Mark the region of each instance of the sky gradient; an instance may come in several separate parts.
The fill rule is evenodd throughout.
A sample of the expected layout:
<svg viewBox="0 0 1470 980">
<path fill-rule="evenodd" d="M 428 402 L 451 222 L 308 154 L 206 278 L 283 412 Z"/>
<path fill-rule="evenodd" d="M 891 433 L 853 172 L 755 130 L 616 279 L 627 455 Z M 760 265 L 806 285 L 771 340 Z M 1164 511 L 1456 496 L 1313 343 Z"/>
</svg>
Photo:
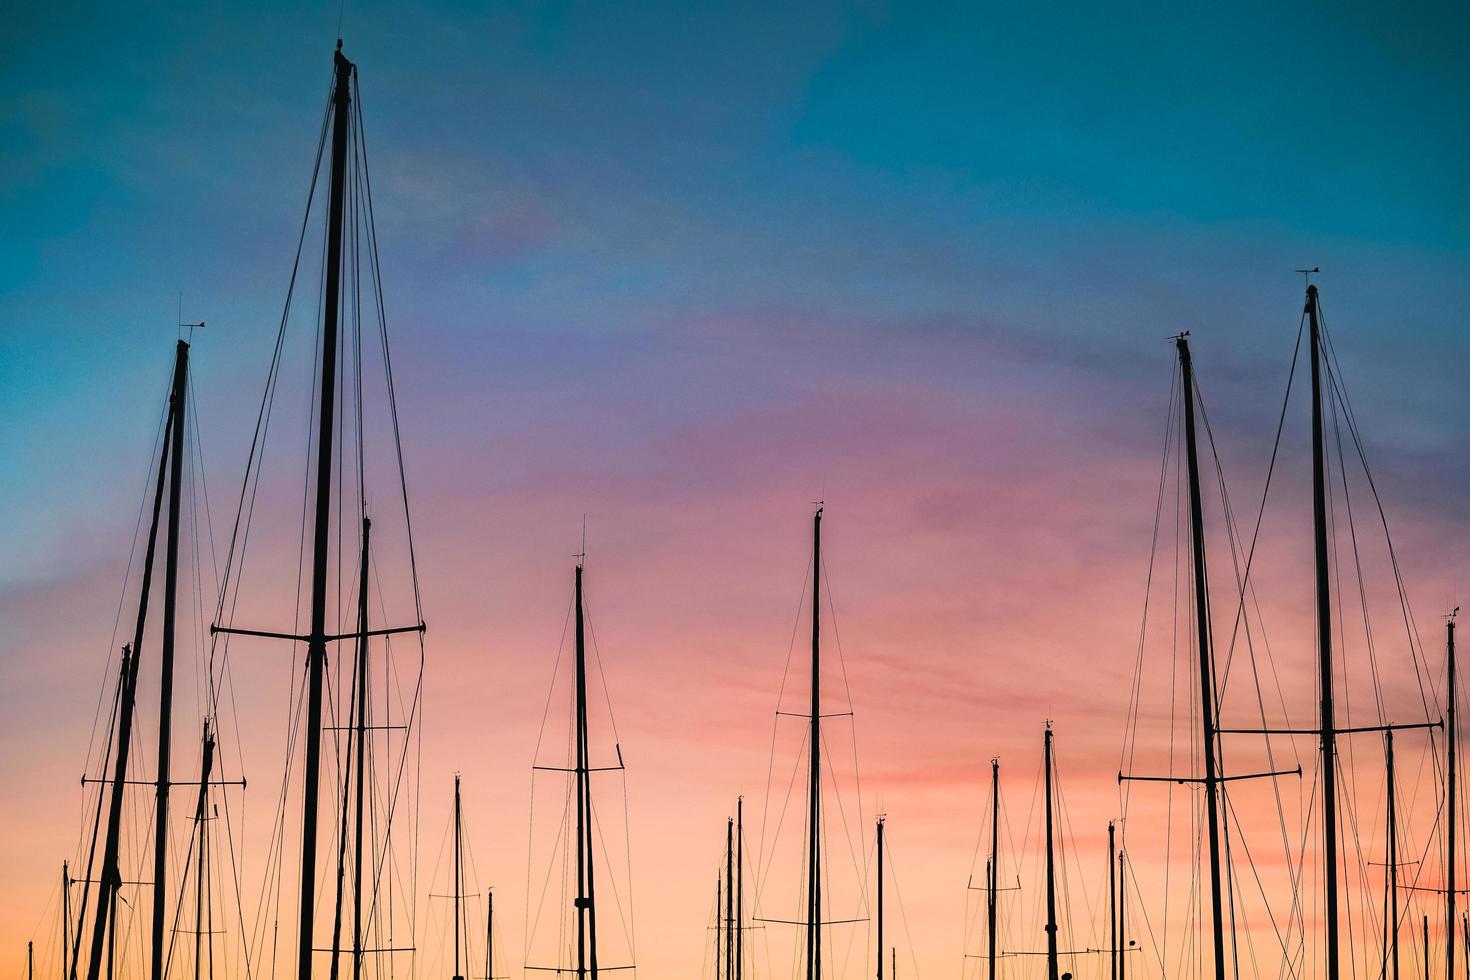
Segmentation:
<svg viewBox="0 0 1470 980">
<path fill-rule="evenodd" d="M 1324 305 L 1429 651 L 1438 650 L 1438 616 L 1465 598 L 1470 464 L 1466 463 L 1470 205 L 1463 184 L 1470 100 L 1463 5 L 1246 5 L 1227 12 L 967 4 L 533 4 L 417 7 L 349 2 L 340 29 L 359 68 L 428 623 L 424 765 L 423 850 L 432 861 L 455 769 L 463 773 L 479 869 L 504 897 L 513 947 L 520 934 L 530 764 L 586 514 L 589 594 L 627 762 L 641 969 L 650 978 L 696 976 L 726 813 L 763 793 L 771 723 L 807 558 L 811 501 L 827 500 L 827 563 L 854 704 L 866 813 L 887 810 L 917 969 L 931 978 L 960 970 L 966 887 L 993 755 L 1004 760 L 1018 809 L 1030 797 L 1044 719 L 1055 719 L 1074 821 L 1096 850 L 1118 805 L 1115 779 L 1142 607 L 1173 352 L 1165 338 L 1187 328 L 1241 524 L 1255 516 L 1301 305 L 1301 265 L 1320 265 Z M 193 348 L 198 415 L 217 530 L 234 500 L 280 309 L 328 79 L 336 9 L 30 6 L 0 38 L 0 448 L 0 773 L 0 976 L 15 976 L 60 862 L 75 846 L 77 785 L 178 317 L 209 322 Z M 1288 423 L 1284 507 L 1263 574 L 1281 662 L 1310 677 L 1310 553 L 1302 533 L 1305 419 Z M 279 709 L 285 664 L 244 679 L 242 718 Z M 244 762 L 270 786 L 269 741 Z"/>
</svg>

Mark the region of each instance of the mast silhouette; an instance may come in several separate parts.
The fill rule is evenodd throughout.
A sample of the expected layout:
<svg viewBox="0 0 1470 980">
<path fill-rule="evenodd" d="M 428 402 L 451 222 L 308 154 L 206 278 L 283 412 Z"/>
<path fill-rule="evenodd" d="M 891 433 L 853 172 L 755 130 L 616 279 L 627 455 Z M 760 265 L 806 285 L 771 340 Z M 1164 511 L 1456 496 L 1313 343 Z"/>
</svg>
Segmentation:
<svg viewBox="0 0 1470 980">
<path fill-rule="evenodd" d="M 575 772 L 577 805 L 576 814 L 578 891 L 575 903 L 578 924 L 577 973 L 579 980 L 590 975 L 594 980 L 598 977 L 594 861 L 592 826 L 586 679 L 586 662 L 582 564 L 580 559 L 575 570 L 575 686 L 576 759 Z"/>
<path fill-rule="evenodd" d="M 177 531 L 184 420 L 187 384 L 188 343 L 179 340 L 156 485 L 148 541 L 145 551 L 134 634 L 124 669 L 126 676 L 119 704 L 117 736 L 102 865 L 87 974 L 88 980 L 99 980 L 112 909 L 122 882 L 119 866 L 119 850 L 123 806 L 135 713 L 137 678 L 148 615 L 166 474 L 171 474 L 169 481 L 169 536 L 164 563 L 172 570 L 165 588 L 164 618 L 167 640 L 165 679 L 171 697 L 174 613 L 177 593 Z M 160 809 L 157 816 L 159 831 L 155 841 L 155 893 L 152 934 L 153 938 L 152 975 L 156 978 L 161 967 L 160 903 L 166 879 L 157 867 L 166 857 L 165 825 L 167 793 L 166 773 L 160 770 L 157 788 Z M 166 766 L 166 740 L 160 739 L 160 765 Z M 69 972 L 63 977 L 76 973 L 75 957 Z M 161 713 L 161 733 L 166 724 Z"/>
<path fill-rule="evenodd" d="M 877 980 L 883 980 L 883 962 L 882 951 L 884 947 L 883 937 L 884 927 L 884 834 L 885 818 L 881 816 L 877 819 L 876 836 L 877 860 L 877 945 L 879 953 L 877 960 Z"/>
<path fill-rule="evenodd" d="M 61 954 L 62 977 L 67 976 L 67 955 L 66 950 L 69 944 L 69 936 L 71 920 L 70 903 L 70 886 L 69 863 L 64 860 L 62 871 L 62 941 Z"/>
<path fill-rule="evenodd" d="M 1044 770 L 1046 865 L 1045 873 L 1047 954 L 1048 980 L 1059 980 L 1059 961 L 1057 937 L 1054 854 L 1053 781 L 1053 734 L 1050 720 L 1046 724 L 1044 739 Z"/>
<path fill-rule="evenodd" d="M 368 686 L 367 679 L 369 567 L 371 520 L 363 517 L 357 609 L 357 645 L 354 672 L 354 687 L 349 717 L 353 721 L 354 741 L 349 742 L 343 786 L 337 861 L 336 890 L 330 973 L 331 980 L 339 977 L 349 815 L 350 811 L 355 813 L 353 828 L 354 843 L 353 934 L 352 947 L 354 980 L 359 980 L 362 962 L 362 928 L 363 818 L 365 780 Z M 349 811 L 348 797 L 355 783 L 355 810 Z"/>
<path fill-rule="evenodd" d="M 367 714 L 369 703 L 368 670 L 369 664 L 368 611 L 371 520 L 364 517 L 362 524 L 362 537 L 358 597 L 357 688 L 356 692 L 357 712 L 356 749 L 354 895 L 353 980 L 360 980 L 364 959 L 363 936 L 364 809 L 367 755 Z"/>
<path fill-rule="evenodd" d="M 494 916 L 493 899 L 493 889 L 487 889 L 486 895 L 487 899 L 486 953 L 485 980 L 496 980 L 493 973 L 493 920 Z"/>
<path fill-rule="evenodd" d="M 1332 626 L 1328 547 L 1328 520 L 1326 494 L 1326 465 L 1321 382 L 1321 347 L 1317 286 L 1309 284 L 1306 291 L 1306 312 L 1309 319 L 1312 401 L 1312 456 L 1315 577 L 1319 658 L 1319 717 L 1323 802 L 1324 878 L 1325 895 L 1327 980 L 1340 980 L 1337 807 L 1336 798 L 1336 734 L 1334 708 L 1332 656 Z"/>
<path fill-rule="evenodd" d="M 1197 449 L 1193 366 L 1186 335 L 1182 334 L 1176 340 L 1181 370 L 1181 398 L 1183 405 L 1190 507 L 1191 540 L 1193 557 L 1193 586 L 1198 644 L 1202 739 L 1210 867 L 1210 896 L 1215 980 L 1226 980 L 1219 810 L 1220 783 L 1217 760 L 1217 705 L 1203 520 L 1202 494 L 1200 485 Z"/>
<path fill-rule="evenodd" d="M 1387 874 L 1385 894 L 1386 909 L 1384 919 L 1385 936 L 1383 973 L 1384 977 L 1399 980 L 1400 968 L 1398 939 L 1399 935 L 1397 834 L 1396 823 L 1396 790 L 1393 733 L 1392 729 L 1385 732 L 1385 754 L 1387 813 L 1387 833 L 1385 866 Z"/>
<path fill-rule="evenodd" d="M 208 793 L 216 744 L 207 719 L 203 724 L 201 771 L 195 817 L 196 857 L 194 980 L 200 980 L 201 953 L 204 934 L 210 932 L 204 925 L 204 916 L 208 892 L 207 883 L 208 867 Z M 213 941 L 211 937 L 210 944 L 211 973 L 213 964 Z"/>
<path fill-rule="evenodd" d="M 725 975 L 728 980 L 733 980 L 735 974 L 734 959 L 735 955 L 734 934 L 736 928 L 735 921 L 734 854 L 734 822 L 732 818 L 727 818 L 725 910 L 725 921 L 726 925 L 724 950 L 725 958 Z"/>
<path fill-rule="evenodd" d="M 734 980 L 743 980 L 743 939 L 744 925 L 743 882 L 743 797 L 738 797 L 737 802 L 736 835 L 736 904 Z"/>
<path fill-rule="evenodd" d="M 176 352 L 176 362 L 172 400 L 175 425 L 171 428 L 171 458 L 168 501 L 168 544 L 165 554 L 165 575 L 161 629 L 159 731 L 156 782 L 155 842 L 153 879 L 151 980 L 163 980 L 164 929 L 167 901 L 167 818 L 170 788 L 171 729 L 176 631 L 176 606 L 178 587 L 178 544 L 187 396 L 188 343 L 179 340 Z"/>
<path fill-rule="evenodd" d="M 991 762 L 992 772 L 992 826 L 990 859 L 987 870 L 987 917 L 988 951 L 987 958 L 988 980 L 995 980 L 997 961 L 997 906 L 998 874 L 999 766 L 998 758 L 993 758 Z"/>
<path fill-rule="evenodd" d="M 1117 856 L 1118 878 L 1117 919 L 1120 944 L 1124 945 L 1125 949 L 1131 947 L 1126 938 L 1126 898 L 1125 850 L 1120 849 Z M 1118 980 L 1126 980 L 1126 957 L 1121 949 L 1118 955 L 1117 976 Z"/>
<path fill-rule="evenodd" d="M 818 504 L 813 521 L 813 566 L 810 720 L 810 745 L 808 839 L 809 846 L 807 876 L 808 889 L 807 934 L 807 980 L 821 980 L 821 934 L 822 912 L 820 843 L 821 839 L 821 767 L 820 603 L 821 571 L 821 520 L 823 508 Z"/>
<path fill-rule="evenodd" d="M 1117 888 L 1115 868 L 1116 851 L 1115 826 L 1114 821 L 1109 821 L 1108 826 L 1109 911 L 1110 955 L 1110 980 L 1118 980 L 1118 961 L 1120 957 L 1117 900 Z"/>
<path fill-rule="evenodd" d="M 462 836 L 462 816 L 460 782 L 460 776 L 456 772 L 454 787 L 454 862 L 453 873 L 454 967 L 453 980 L 463 980 L 461 960 L 462 936 L 461 938 L 463 881 Z"/>
<path fill-rule="evenodd" d="M 87 847 L 87 863 L 82 885 L 82 896 L 76 919 L 76 926 L 70 940 L 70 967 L 64 973 L 65 978 L 76 980 L 83 936 L 82 925 L 86 917 L 94 875 L 94 867 L 97 857 L 97 840 L 103 825 L 103 814 L 108 795 L 105 791 L 99 791 L 97 799 L 90 840 Z M 121 663 L 114 698 L 114 722 L 122 708 L 131 677 L 131 650 L 125 643 L 121 649 Z M 107 943 L 108 949 L 109 971 L 111 970 L 113 942 L 110 930 Z M 63 964 L 67 962 L 68 950 L 63 948 Z M 107 779 L 94 780 L 106 786 Z M 84 775 L 83 784 L 90 782 Z M 109 742 L 108 751 L 112 748 Z"/>
<path fill-rule="evenodd" d="M 335 424 L 338 339 L 342 276 L 343 229 L 351 78 L 355 66 L 342 55 L 340 39 L 334 54 L 335 79 L 332 100 L 332 138 L 328 211 L 326 268 L 319 393 L 310 631 L 307 651 L 308 673 L 306 746 L 305 750 L 298 950 L 298 980 L 310 980 L 312 972 L 323 700 L 327 637 L 326 628 Z"/>
<path fill-rule="evenodd" d="M 1447 843 L 1446 866 L 1446 980 L 1455 980 L 1454 972 L 1456 869 L 1456 839 L 1458 800 L 1457 789 L 1457 679 L 1455 641 L 1455 620 L 1453 614 L 1446 621 L 1448 707 L 1446 740 L 1447 752 Z"/>
</svg>

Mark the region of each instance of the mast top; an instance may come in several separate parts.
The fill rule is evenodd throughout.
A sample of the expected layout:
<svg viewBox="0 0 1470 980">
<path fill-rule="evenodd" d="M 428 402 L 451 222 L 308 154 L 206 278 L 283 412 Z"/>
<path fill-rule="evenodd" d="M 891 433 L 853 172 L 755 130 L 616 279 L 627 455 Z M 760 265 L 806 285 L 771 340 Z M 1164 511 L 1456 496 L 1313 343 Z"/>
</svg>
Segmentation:
<svg viewBox="0 0 1470 980">
<path fill-rule="evenodd" d="M 339 82 L 344 84 L 339 85 L 338 98 L 345 102 L 347 98 L 347 94 L 345 90 L 345 82 L 348 76 L 354 71 L 356 66 L 342 54 L 342 38 L 338 38 L 334 52 L 334 65 Z"/>
</svg>

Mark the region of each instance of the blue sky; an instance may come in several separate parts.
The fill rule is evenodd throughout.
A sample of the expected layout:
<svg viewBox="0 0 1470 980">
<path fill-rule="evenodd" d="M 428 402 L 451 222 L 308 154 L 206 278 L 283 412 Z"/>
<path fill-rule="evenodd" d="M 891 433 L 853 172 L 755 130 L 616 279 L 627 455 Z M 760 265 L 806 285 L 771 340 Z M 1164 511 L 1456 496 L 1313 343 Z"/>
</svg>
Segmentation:
<svg viewBox="0 0 1470 980">
<path fill-rule="evenodd" d="M 1455 47 L 1468 17 L 1461 6 L 1254 6 L 1206 11 L 1173 5 L 1031 9 L 985 4 L 552 4 L 422 8 L 348 3 L 342 21 L 351 55 L 361 63 L 393 309 L 429 348 L 442 345 L 530 409 L 549 374 L 579 374 L 586 390 L 600 389 L 597 366 L 666 353 L 711 330 L 747 351 L 777 346 L 740 391 L 694 379 L 667 417 L 704 416 L 780 394 L 782 344 L 818 343 L 833 356 L 804 367 L 815 384 L 830 374 L 881 378 L 901 365 L 874 351 L 875 337 L 921 337 L 933 345 L 979 343 L 1085 365 L 1103 379 L 1128 378 L 1158 337 L 1185 326 L 1214 339 L 1242 376 L 1279 359 L 1300 289 L 1291 268 L 1322 264 L 1327 305 L 1363 325 L 1358 340 L 1382 371 L 1362 378 L 1411 445 L 1445 449 L 1465 419 L 1465 387 L 1441 371 L 1465 351 L 1460 324 L 1470 206 L 1461 186 L 1470 70 Z M 80 491 L 55 436 L 123 436 L 154 410 L 128 394 L 162 376 L 149 338 L 167 338 L 180 292 L 189 318 L 213 322 L 208 343 L 252 364 L 277 314 L 338 12 L 307 7 L 27 7 L 4 42 L 0 212 L 12 243 L 0 263 L 4 354 L 8 521 L 34 559 Z M 1036 387 L 1045 377 L 1013 372 L 970 382 Z"/>
</svg>

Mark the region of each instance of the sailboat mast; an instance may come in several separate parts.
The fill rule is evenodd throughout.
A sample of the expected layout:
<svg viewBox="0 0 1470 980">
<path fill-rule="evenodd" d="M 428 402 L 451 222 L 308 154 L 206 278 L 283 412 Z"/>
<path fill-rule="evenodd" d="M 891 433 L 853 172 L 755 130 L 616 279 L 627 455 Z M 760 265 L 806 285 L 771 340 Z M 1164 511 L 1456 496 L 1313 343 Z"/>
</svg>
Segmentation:
<svg viewBox="0 0 1470 980">
<path fill-rule="evenodd" d="M 822 507 L 818 506 L 813 521 L 813 563 L 810 720 L 810 736 L 808 862 L 807 980 L 821 980 L 821 926 L 822 912 L 820 874 L 821 807 L 820 640 L 821 530 Z"/>
<path fill-rule="evenodd" d="M 164 491 L 164 479 L 172 451 L 172 431 L 179 423 L 176 415 L 181 409 L 183 400 L 171 399 L 164 434 L 164 447 L 160 456 L 149 532 L 141 576 L 138 607 L 130 659 L 119 705 L 117 739 L 102 865 L 87 976 L 89 980 L 100 980 L 105 941 L 111 917 L 109 913 L 121 884 L 118 857 L 122 818 L 122 810 L 131 745 L 138 671 L 147 618 Z M 175 374 L 180 370 L 176 355 Z M 70 973 L 74 974 L 76 965 L 74 959 Z M 176 379 L 173 390 L 180 387 Z"/>
<path fill-rule="evenodd" d="M 1118 974 L 1119 942 L 1117 908 L 1117 897 L 1115 871 L 1116 846 L 1115 837 L 1115 823 L 1109 820 L 1108 829 L 1109 906 L 1109 920 L 1110 942 L 1109 956 L 1110 964 L 1110 980 L 1117 980 Z"/>
<path fill-rule="evenodd" d="M 151 969 L 152 980 L 163 980 L 164 958 L 164 930 L 167 902 L 167 863 L 168 829 L 167 816 L 170 787 L 171 725 L 178 582 L 178 548 L 187 392 L 188 344 L 181 340 L 177 344 L 171 403 L 174 423 L 170 433 L 170 455 L 168 505 L 168 536 L 166 545 L 160 664 L 161 671 L 158 755 L 156 779 L 155 845 L 153 879 Z"/>
<path fill-rule="evenodd" d="M 726 874 L 725 901 L 725 918 L 726 926 L 724 951 L 726 964 L 725 973 L 727 980 L 734 980 L 734 914 L 735 910 L 734 899 L 734 822 L 732 818 L 727 818 Z"/>
<path fill-rule="evenodd" d="M 456 773 L 454 795 L 454 859 L 453 880 L 454 954 L 454 967 L 453 980 L 463 980 L 461 965 L 461 936 L 462 914 L 461 903 L 463 876 L 462 847 L 462 819 L 460 785 L 460 776 Z"/>
<path fill-rule="evenodd" d="M 1118 876 L 1118 929 L 1120 950 L 1118 956 L 1118 980 L 1126 980 L 1126 958 L 1124 954 L 1129 947 L 1126 937 L 1126 893 L 1125 850 L 1120 850 L 1117 856 Z"/>
<path fill-rule="evenodd" d="M 493 890 L 487 888 L 487 920 L 486 943 L 486 959 L 485 980 L 494 980 L 493 967 Z"/>
<path fill-rule="evenodd" d="M 999 767 L 998 758 L 992 758 L 992 818 L 991 855 L 988 869 L 987 884 L 988 980 L 995 980 L 997 960 L 997 901 L 998 879 L 998 854 L 999 786 L 998 777 Z"/>
<path fill-rule="evenodd" d="M 1384 966 L 1383 973 L 1386 979 L 1399 980 L 1400 968 L 1398 938 L 1398 880 L 1395 767 L 1392 729 L 1385 731 L 1385 751 L 1387 814 L 1386 870 L 1388 875 L 1386 897 Z"/>
<path fill-rule="evenodd" d="M 1045 880 L 1046 886 L 1046 919 L 1048 980 L 1059 980 L 1059 967 L 1056 913 L 1053 799 L 1053 733 L 1048 720 L 1044 737 L 1044 784 L 1045 806 L 1046 862 Z"/>
<path fill-rule="evenodd" d="M 333 122 L 327 233 L 326 277 L 323 292 L 323 315 L 314 520 L 311 615 L 308 643 L 308 713 L 305 748 L 298 951 L 298 979 L 310 980 L 312 974 L 323 695 L 326 658 L 326 627 L 335 423 L 338 331 L 340 311 L 344 213 L 351 77 L 355 66 L 342 55 L 340 39 L 334 54 Z"/>
<path fill-rule="evenodd" d="M 201 773 L 195 818 L 197 846 L 195 940 L 194 977 L 199 980 L 203 937 L 207 931 L 203 923 L 206 889 L 206 864 L 208 852 L 208 789 L 212 770 L 215 742 L 206 719 L 203 726 L 201 766 Z"/>
<path fill-rule="evenodd" d="M 881 954 L 884 947 L 883 937 L 884 925 L 884 818 L 880 816 L 877 821 L 876 837 L 877 842 L 877 945 L 879 953 L 877 960 L 877 980 L 883 980 L 883 958 Z"/>
<path fill-rule="evenodd" d="M 743 972 L 743 934 L 744 930 L 743 879 L 743 797 L 738 797 L 737 802 L 736 841 L 736 878 L 735 965 L 734 980 L 742 980 Z"/>
<path fill-rule="evenodd" d="M 368 668 L 369 559 L 371 520 L 363 517 L 358 604 L 357 685 L 357 707 L 356 745 L 354 897 L 353 980 L 360 980 L 363 962 L 363 900 L 365 771 L 367 746 Z"/>
<path fill-rule="evenodd" d="M 723 948 L 723 918 L 721 912 L 721 907 L 724 895 L 724 881 L 717 873 L 715 912 L 715 949 L 714 953 L 715 965 L 715 980 L 722 980 L 724 964 Z"/>
<path fill-rule="evenodd" d="M 1429 918 L 1427 913 L 1422 916 L 1422 941 L 1424 957 L 1424 972 L 1425 980 L 1429 980 L 1430 974 L 1430 970 L 1428 918 Z"/>
<path fill-rule="evenodd" d="M 578 923 L 578 954 L 577 973 L 579 980 L 589 974 L 595 980 L 597 976 L 597 953 L 592 835 L 586 673 L 585 628 L 583 592 L 583 568 L 579 562 L 575 572 L 575 640 L 576 726 L 577 838 L 578 896 L 576 900 Z"/>
<path fill-rule="evenodd" d="M 1176 340 L 1182 375 L 1181 399 L 1183 404 L 1190 506 L 1196 627 L 1198 644 L 1204 777 L 1210 862 L 1211 912 L 1215 980 L 1225 980 L 1225 954 L 1219 814 L 1220 808 L 1217 757 L 1217 738 L 1216 699 L 1201 492 L 1198 464 L 1193 366 L 1186 336 L 1180 335 Z"/>
<path fill-rule="evenodd" d="M 70 886 L 69 865 L 67 861 L 63 861 L 62 878 L 62 940 L 61 955 L 62 977 L 66 977 L 68 973 L 67 962 L 67 950 L 70 944 L 71 913 L 70 908 Z"/>
<path fill-rule="evenodd" d="M 1447 698 L 1448 702 L 1446 743 L 1447 747 L 1447 800 L 1446 804 L 1447 824 L 1446 880 L 1446 980 L 1454 980 L 1456 865 L 1456 840 L 1458 803 L 1457 786 L 1457 678 L 1455 644 L 1455 622 L 1453 616 L 1447 620 Z"/>
<path fill-rule="evenodd" d="M 1312 417 L 1314 548 L 1319 656 L 1320 722 L 1320 742 L 1323 802 L 1324 878 L 1326 927 L 1326 980 L 1338 980 L 1340 973 L 1339 941 L 1338 846 L 1335 764 L 1336 760 L 1332 657 L 1332 626 L 1327 534 L 1326 464 L 1321 381 L 1321 346 L 1317 287 L 1313 284 L 1307 286 L 1306 312 L 1309 320 L 1312 396 Z"/>
<path fill-rule="evenodd" d="M 355 680 L 349 717 L 354 723 L 356 738 L 347 755 L 347 776 L 343 781 L 338 843 L 335 898 L 330 967 L 330 980 L 337 980 L 340 968 L 341 941 L 349 818 L 348 798 L 355 781 L 357 793 L 353 829 L 355 841 L 354 872 L 354 919 L 353 956 L 354 980 L 359 980 L 361 964 L 361 905 L 362 877 L 364 757 L 366 728 L 367 681 L 366 668 L 368 596 L 368 567 L 370 520 L 363 518 L 357 610 L 357 646 L 354 672 Z"/>
</svg>

